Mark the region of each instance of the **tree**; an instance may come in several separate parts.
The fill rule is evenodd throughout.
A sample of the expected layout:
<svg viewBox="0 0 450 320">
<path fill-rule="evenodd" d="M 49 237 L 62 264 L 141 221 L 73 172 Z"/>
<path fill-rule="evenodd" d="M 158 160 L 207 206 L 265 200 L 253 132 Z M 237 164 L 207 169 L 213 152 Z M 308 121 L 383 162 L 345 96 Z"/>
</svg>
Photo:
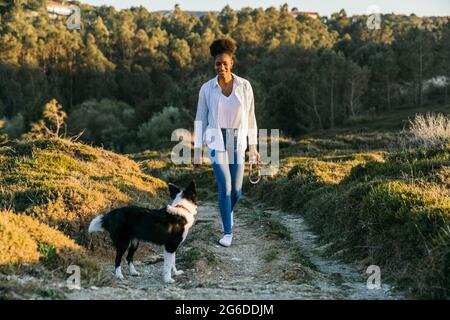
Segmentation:
<svg viewBox="0 0 450 320">
<path fill-rule="evenodd" d="M 52 99 L 51 101 L 46 104 L 43 111 L 43 115 L 42 119 L 35 123 L 33 123 L 30 132 L 26 134 L 26 138 L 39 138 L 43 137 L 47 138 L 56 137 L 60 137 L 60 132 L 65 122 L 67 115 L 60 104 L 58 103 L 56 99 Z"/>
<path fill-rule="evenodd" d="M 345 10 L 343 9 L 342 9 L 338 12 L 333 13 L 328 21 L 328 25 L 331 31 L 336 31 L 339 35 L 341 38 L 347 33 L 349 33 L 351 25 L 351 20 L 347 15 Z"/>
<path fill-rule="evenodd" d="M 389 45 L 381 43 L 374 43 L 372 42 L 359 47 L 352 54 L 351 58 L 361 66 L 366 66 L 370 72 L 369 77 L 368 90 L 364 98 L 364 104 L 373 106 L 378 112 L 382 112 L 384 110 L 392 110 L 394 86 L 398 80 L 399 65 L 398 64 L 396 54 Z"/>
<path fill-rule="evenodd" d="M 170 55 L 172 63 L 173 68 L 182 68 L 186 67 L 191 63 L 192 59 L 192 57 L 190 53 L 190 49 L 189 45 L 186 40 L 182 39 L 175 39 L 171 42 L 170 47 Z"/>
<path fill-rule="evenodd" d="M 106 58 L 96 45 L 95 38 L 92 34 L 88 33 L 86 40 L 86 46 L 83 54 L 81 60 L 82 73 L 83 77 L 85 98 L 99 98 L 107 96 L 113 87 L 109 78 L 109 73 L 115 69 L 115 65 Z"/>
<path fill-rule="evenodd" d="M 232 38 L 236 40 L 240 44 L 240 48 L 248 46 L 255 46 L 259 43 L 261 43 L 261 35 L 257 31 L 251 13 L 252 10 L 249 8 L 243 8 L 238 14 L 238 24 L 236 28 L 232 34 Z"/>
<path fill-rule="evenodd" d="M 449 100 L 448 95 L 448 91 L 450 84 L 450 22 L 448 22 L 443 31 L 440 41 L 438 49 L 438 53 L 440 64 L 439 66 L 442 71 L 442 73 L 445 77 L 444 96 L 444 104 L 448 104 Z"/>
<path fill-rule="evenodd" d="M 424 103 L 423 81 L 429 77 L 432 71 L 433 57 L 433 50 L 435 45 L 433 35 L 428 31 L 415 28 L 409 31 L 403 36 L 396 40 L 393 45 L 398 56 L 398 60 L 402 71 L 399 75 L 406 85 L 412 80 L 413 94 L 413 100 L 416 107 L 422 107 Z"/>
<path fill-rule="evenodd" d="M 361 98 L 367 89 L 369 75 L 369 71 L 367 67 L 361 67 L 357 64 L 351 60 L 347 61 L 344 79 L 345 79 L 345 89 L 344 102 L 346 106 L 346 115 L 347 119 L 349 116 L 354 117 L 361 111 L 362 107 L 362 103 Z"/>
<path fill-rule="evenodd" d="M 110 44 L 110 33 L 101 16 L 97 17 L 94 23 L 92 30 L 92 34 L 95 38 L 95 43 L 97 43 L 99 48 L 102 52 L 104 54 L 108 53 L 107 54 L 108 58 L 111 62 L 112 56 L 112 52 Z"/>
<path fill-rule="evenodd" d="M 236 12 L 228 5 L 226 5 L 221 11 L 218 17 L 218 20 L 222 29 L 222 33 L 225 35 L 229 35 L 230 34 L 234 31 L 238 24 L 238 20 Z"/>
<path fill-rule="evenodd" d="M 339 91 L 336 90 L 338 85 L 342 83 L 341 81 L 345 64 L 345 58 L 341 52 L 337 53 L 329 49 L 323 49 L 319 54 L 320 66 L 318 71 L 321 77 L 323 90 L 322 92 L 327 92 L 328 99 L 329 117 L 329 127 L 333 129 L 335 127 L 337 118 L 341 116 L 340 109 L 341 105 L 339 103 Z"/>
<path fill-rule="evenodd" d="M 26 128 L 42 118 L 42 106 L 54 96 L 71 116 L 81 109 L 98 117 L 102 135 L 85 139 L 100 144 L 103 138 L 109 148 L 123 148 L 136 134 L 137 129 L 122 125 L 122 117 L 114 107 L 104 115 L 85 108 L 83 102 L 95 99 L 97 108 L 105 97 L 115 105 L 122 100 L 130 114 L 134 111 L 137 127 L 167 106 L 172 106 L 193 116 L 199 87 L 214 74 L 208 47 L 214 39 L 225 36 L 238 42 L 234 72 L 252 81 L 258 110 L 258 117 L 266 127 L 284 127 L 289 134 L 295 135 L 317 129 L 335 127 L 348 117 L 373 107 L 380 113 L 390 110 L 405 98 L 414 100 L 414 105 L 420 106 L 425 103 L 423 84 L 427 79 L 439 76 L 450 78 L 448 17 L 404 17 L 392 14 L 383 15 L 380 30 L 369 30 L 366 25 L 367 15 L 348 17 L 344 9 L 327 19 L 313 19 L 305 15 L 292 16 L 287 5 L 265 9 L 245 7 L 237 11 L 226 5 L 219 13 L 209 12 L 201 18 L 183 11 L 176 5 L 171 15 L 148 11 L 143 6 L 119 11 L 110 6 L 95 7 L 83 5 L 83 25 L 80 30 L 68 31 L 64 18 L 50 19 L 46 11 L 46 0 L 0 1 L 0 115 L 8 119 L 6 126 L 21 113 Z M 448 101 L 448 85 L 441 91 L 444 100 Z M 117 127 L 118 131 L 105 129 L 108 124 Z M 282 108 L 288 112 L 282 115 L 277 111 Z M 30 15 L 30 10 L 37 11 L 38 16 Z M 409 89 L 408 95 L 401 95 L 405 88 Z"/>
<path fill-rule="evenodd" d="M 136 29 L 136 25 L 134 21 L 133 16 L 130 11 L 123 10 L 119 14 L 118 18 L 119 22 L 115 27 L 117 28 L 113 30 L 114 41 L 113 39 L 116 52 L 115 60 L 113 62 L 117 61 L 120 66 L 125 68 L 129 70 L 132 64 L 132 60 L 134 55 L 133 50 L 133 39 Z"/>
<path fill-rule="evenodd" d="M 372 99 L 377 100 L 385 97 L 386 105 L 385 110 L 392 111 L 392 88 L 393 84 L 396 80 L 399 69 L 394 52 L 389 47 L 381 46 L 368 60 L 368 65 L 371 72 L 371 87 L 375 88 L 379 88 Z"/>
<path fill-rule="evenodd" d="M 320 62 L 317 55 L 313 54 L 309 59 L 308 67 L 302 73 L 303 78 L 302 81 L 299 81 L 299 92 L 301 92 L 300 97 L 301 101 L 307 106 L 314 116 L 317 121 L 317 125 L 313 126 L 321 131 L 324 127 L 323 125 L 322 116 L 320 110 L 320 102 L 319 100 L 320 92 L 319 92 L 321 83 L 320 76 L 317 71 L 319 68 L 319 64 Z"/>
<path fill-rule="evenodd" d="M 178 39 L 186 39 L 193 30 L 199 23 L 199 19 L 197 16 L 191 15 L 182 11 L 179 5 L 175 5 L 175 7 L 170 17 L 163 20 L 162 27 L 171 35 Z"/>
<path fill-rule="evenodd" d="M 133 61 L 134 59 L 134 64 L 138 65 L 147 72 L 150 72 L 152 68 L 151 63 L 151 46 L 149 38 L 147 34 L 143 29 L 139 29 L 133 41 L 133 51 L 135 55 Z"/>
</svg>

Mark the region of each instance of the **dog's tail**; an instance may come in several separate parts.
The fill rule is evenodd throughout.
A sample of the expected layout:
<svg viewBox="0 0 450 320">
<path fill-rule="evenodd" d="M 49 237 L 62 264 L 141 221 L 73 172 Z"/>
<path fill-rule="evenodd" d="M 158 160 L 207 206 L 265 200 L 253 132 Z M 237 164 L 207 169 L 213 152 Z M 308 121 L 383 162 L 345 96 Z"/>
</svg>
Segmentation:
<svg viewBox="0 0 450 320">
<path fill-rule="evenodd" d="M 89 226 L 88 232 L 90 233 L 95 232 L 101 232 L 106 231 L 103 226 L 103 221 L 104 215 L 99 215 L 92 220 Z"/>
</svg>

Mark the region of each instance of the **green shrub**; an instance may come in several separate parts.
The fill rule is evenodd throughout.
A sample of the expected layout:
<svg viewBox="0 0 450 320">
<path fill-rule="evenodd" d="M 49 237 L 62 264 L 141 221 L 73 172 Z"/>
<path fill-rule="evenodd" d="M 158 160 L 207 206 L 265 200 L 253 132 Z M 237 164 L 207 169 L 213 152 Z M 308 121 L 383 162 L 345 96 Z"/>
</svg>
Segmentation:
<svg viewBox="0 0 450 320">
<path fill-rule="evenodd" d="M 168 147 L 177 143 L 171 141 L 172 132 L 176 129 L 185 129 L 192 125 L 186 110 L 170 106 L 165 108 L 160 112 L 155 114 L 150 120 L 140 126 L 138 132 L 138 136 L 143 146 L 150 149 Z"/>
<path fill-rule="evenodd" d="M 7 134 L 9 139 L 16 139 L 20 137 L 25 131 L 25 121 L 23 115 L 19 112 L 17 115 L 13 117 L 9 120 L 7 120 L 4 126 L 4 130 L 6 134 Z"/>
<path fill-rule="evenodd" d="M 103 99 L 99 101 L 95 100 L 85 101 L 80 105 L 73 108 L 73 112 L 69 114 L 68 122 L 68 129 L 71 134 L 77 135 L 83 132 L 81 138 L 83 141 L 92 143 L 98 146 L 103 146 L 108 149 L 121 152 L 133 152 L 137 151 L 136 136 L 138 121 L 134 109 L 125 103 L 118 101 L 107 99 Z"/>
<path fill-rule="evenodd" d="M 450 144 L 391 152 L 382 157 L 379 152 L 375 157 L 373 152 L 361 154 L 358 149 L 361 145 L 359 141 L 346 140 L 352 135 L 342 134 L 339 138 L 358 150 L 354 151 L 337 150 L 330 152 L 328 143 L 316 148 L 313 153 L 300 149 L 298 145 L 289 146 L 290 151 L 282 163 L 291 170 L 282 170 L 280 176 L 264 179 L 251 194 L 273 206 L 301 214 L 320 236 L 322 242 L 330 244 L 327 251 L 331 254 L 337 251 L 343 251 L 345 259 L 352 261 L 359 260 L 365 263 L 379 265 L 383 271 L 387 280 L 395 280 L 398 286 L 419 297 L 445 298 L 450 296 L 450 240 L 450 168 Z M 308 139 L 317 146 L 318 140 Z M 377 145 L 375 135 L 371 144 Z M 316 156 L 308 159 L 307 154 Z M 300 151 L 295 156 L 294 150 Z"/>
</svg>

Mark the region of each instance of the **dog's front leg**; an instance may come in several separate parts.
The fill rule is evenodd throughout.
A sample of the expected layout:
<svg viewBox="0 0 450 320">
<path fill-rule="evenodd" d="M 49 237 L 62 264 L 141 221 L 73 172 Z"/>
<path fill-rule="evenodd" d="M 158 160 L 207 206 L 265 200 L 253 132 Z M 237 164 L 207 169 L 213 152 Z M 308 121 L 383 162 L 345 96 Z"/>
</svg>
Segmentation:
<svg viewBox="0 0 450 320">
<path fill-rule="evenodd" d="M 175 254 L 173 253 L 171 253 L 165 250 L 164 251 L 164 259 L 163 272 L 164 282 L 168 283 L 172 283 L 176 282 L 172 279 L 171 272 L 174 264 L 174 260 Z"/>
<path fill-rule="evenodd" d="M 174 274 L 174 275 L 179 276 L 177 275 L 181 275 L 185 272 L 181 270 L 177 270 L 176 265 L 176 254 L 174 251 L 173 256 L 173 265 L 172 270 Z"/>
</svg>

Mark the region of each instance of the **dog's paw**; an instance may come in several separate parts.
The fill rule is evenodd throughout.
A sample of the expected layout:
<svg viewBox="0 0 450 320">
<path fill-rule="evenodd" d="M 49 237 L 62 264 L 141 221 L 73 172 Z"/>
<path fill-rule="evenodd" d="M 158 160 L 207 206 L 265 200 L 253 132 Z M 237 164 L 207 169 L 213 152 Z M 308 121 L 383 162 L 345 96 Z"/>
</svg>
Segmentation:
<svg viewBox="0 0 450 320">
<path fill-rule="evenodd" d="M 174 275 L 178 276 L 184 274 L 184 271 L 182 270 L 178 270 L 174 272 Z"/>
<path fill-rule="evenodd" d="M 118 280 L 124 280 L 124 277 L 120 268 L 117 268 L 115 271 L 115 275 Z"/>
<path fill-rule="evenodd" d="M 175 283 L 175 280 L 172 278 L 165 278 L 164 281 L 166 284 L 171 284 Z"/>
<path fill-rule="evenodd" d="M 116 273 L 116 278 L 119 280 L 124 280 L 125 279 L 123 275 L 122 274 L 118 275 Z"/>
<path fill-rule="evenodd" d="M 129 272 L 131 276 L 139 276 L 140 274 L 141 273 L 137 272 L 133 264 L 131 262 L 129 265 Z"/>
</svg>

